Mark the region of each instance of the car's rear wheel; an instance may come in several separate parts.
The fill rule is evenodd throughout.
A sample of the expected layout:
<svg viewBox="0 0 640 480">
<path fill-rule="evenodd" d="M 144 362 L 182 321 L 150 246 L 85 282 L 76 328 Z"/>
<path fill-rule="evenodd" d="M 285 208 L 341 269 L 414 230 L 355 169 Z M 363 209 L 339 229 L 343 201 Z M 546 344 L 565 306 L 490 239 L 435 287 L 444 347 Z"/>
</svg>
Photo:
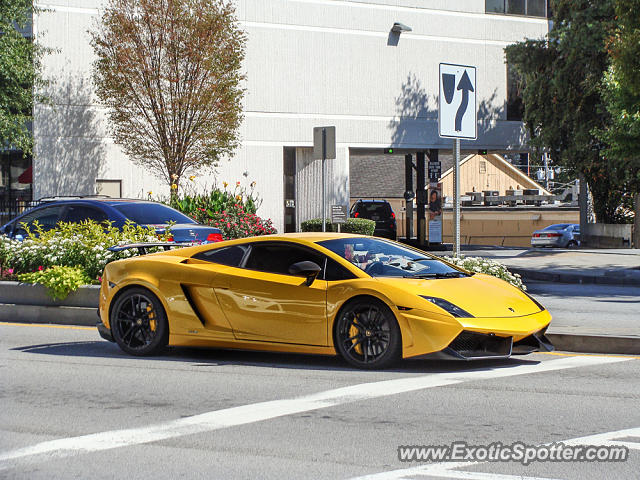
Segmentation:
<svg viewBox="0 0 640 480">
<path fill-rule="evenodd" d="M 114 338 L 122 350 L 129 354 L 141 356 L 154 354 L 159 352 L 167 345 L 169 333 L 168 323 L 163 306 L 156 296 L 146 289 L 137 287 L 126 290 L 116 300 L 111 311 L 110 320 L 111 330 Z"/>
<path fill-rule="evenodd" d="M 337 351 L 348 363 L 359 368 L 368 369 L 376 369 L 389 367 L 400 359 L 401 353 L 401 333 L 397 322 L 391 310 L 382 302 L 369 296 L 353 300 L 343 307 L 338 315 L 334 331 L 334 341 Z"/>
<path fill-rule="evenodd" d="M 573 240 L 572 240 L 568 242 L 567 247 L 568 248 L 577 248 L 578 246 L 577 242 Z"/>
</svg>

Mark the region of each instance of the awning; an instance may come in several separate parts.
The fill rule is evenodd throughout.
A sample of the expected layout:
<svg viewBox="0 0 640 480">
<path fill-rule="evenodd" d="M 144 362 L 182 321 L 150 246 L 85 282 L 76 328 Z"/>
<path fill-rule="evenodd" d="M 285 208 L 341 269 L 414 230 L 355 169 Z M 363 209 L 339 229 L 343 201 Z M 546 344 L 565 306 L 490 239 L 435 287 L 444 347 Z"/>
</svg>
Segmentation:
<svg viewBox="0 0 640 480">
<path fill-rule="evenodd" d="M 29 166 L 18 178 L 18 182 L 24 184 L 31 184 L 32 182 L 33 175 L 32 174 L 32 166 Z"/>
</svg>

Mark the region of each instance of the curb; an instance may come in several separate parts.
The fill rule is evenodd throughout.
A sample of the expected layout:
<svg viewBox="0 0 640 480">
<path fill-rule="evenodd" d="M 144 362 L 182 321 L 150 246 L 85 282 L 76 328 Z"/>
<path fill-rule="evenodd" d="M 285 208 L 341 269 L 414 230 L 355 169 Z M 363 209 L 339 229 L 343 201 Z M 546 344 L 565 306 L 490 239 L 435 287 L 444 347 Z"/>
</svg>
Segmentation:
<svg viewBox="0 0 640 480">
<path fill-rule="evenodd" d="M 0 321 L 7 322 L 48 324 L 56 324 L 82 326 L 95 326 L 99 319 L 96 313 L 96 307 L 56 306 L 28 305 L 0 303 Z"/>
<path fill-rule="evenodd" d="M 608 276 L 598 275 L 589 275 L 562 273 L 545 272 L 525 269 L 508 267 L 510 272 L 519 274 L 524 281 L 538 281 L 559 283 L 582 284 L 598 284 L 609 285 L 632 286 L 640 286 L 640 278 L 630 278 L 623 275 L 612 275 Z"/>
<path fill-rule="evenodd" d="M 575 334 L 547 333 L 546 335 L 557 350 L 570 352 L 585 353 L 619 354 L 636 355 L 640 355 L 640 337 L 588 335 Z"/>
</svg>

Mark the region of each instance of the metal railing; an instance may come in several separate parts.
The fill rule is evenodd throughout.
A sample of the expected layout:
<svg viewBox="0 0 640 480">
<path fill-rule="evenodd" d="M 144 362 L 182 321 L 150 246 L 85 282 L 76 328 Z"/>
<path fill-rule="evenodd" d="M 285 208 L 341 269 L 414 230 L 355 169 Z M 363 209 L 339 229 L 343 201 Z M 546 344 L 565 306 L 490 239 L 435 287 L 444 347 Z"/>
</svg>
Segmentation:
<svg viewBox="0 0 640 480">
<path fill-rule="evenodd" d="M 40 204 L 41 202 L 37 200 L 12 199 L 10 198 L 0 198 L 0 225 L 3 225 L 24 212 L 25 211 Z"/>
</svg>

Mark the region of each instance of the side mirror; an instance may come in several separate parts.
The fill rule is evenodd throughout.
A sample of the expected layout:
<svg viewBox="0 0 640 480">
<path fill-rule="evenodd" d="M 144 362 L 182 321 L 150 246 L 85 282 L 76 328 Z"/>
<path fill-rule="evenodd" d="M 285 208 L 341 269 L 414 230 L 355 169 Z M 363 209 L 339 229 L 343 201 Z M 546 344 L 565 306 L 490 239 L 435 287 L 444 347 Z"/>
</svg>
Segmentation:
<svg viewBox="0 0 640 480">
<path fill-rule="evenodd" d="M 312 284 L 321 270 L 321 267 L 314 262 L 310 261 L 303 261 L 292 264 L 289 268 L 289 273 L 293 275 L 307 276 L 306 285 L 309 286 Z"/>
</svg>

